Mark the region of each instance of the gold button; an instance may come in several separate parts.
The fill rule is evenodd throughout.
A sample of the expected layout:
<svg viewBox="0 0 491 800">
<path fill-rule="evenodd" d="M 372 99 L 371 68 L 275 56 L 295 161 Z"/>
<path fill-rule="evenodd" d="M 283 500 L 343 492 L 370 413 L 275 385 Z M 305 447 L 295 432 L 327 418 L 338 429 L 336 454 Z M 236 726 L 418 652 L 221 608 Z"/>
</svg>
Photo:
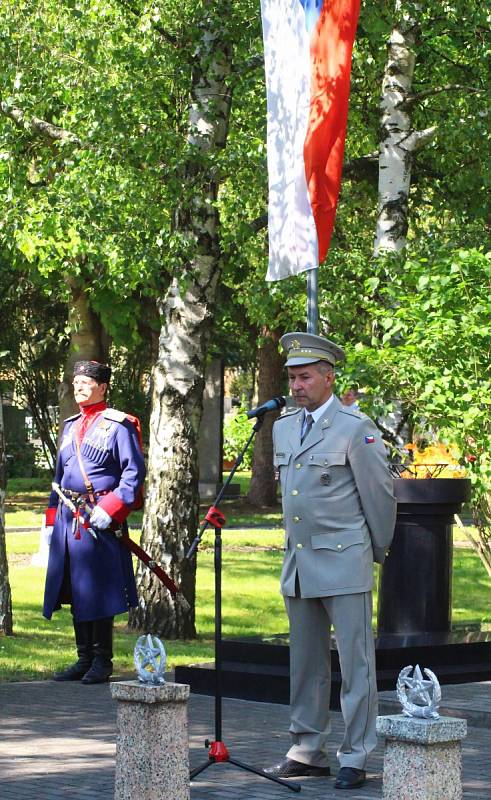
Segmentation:
<svg viewBox="0 0 491 800">
<path fill-rule="evenodd" d="M 298 523 L 300 521 L 300 517 L 298 516 L 294 516 L 293 518 L 293 522 Z"/>
<path fill-rule="evenodd" d="M 303 547 L 304 546 L 300 543 L 297 543 L 296 547 L 298 548 L 296 549 L 302 549 Z"/>
<path fill-rule="evenodd" d="M 338 544 L 337 547 L 337 549 L 342 549 L 342 544 Z"/>
<path fill-rule="evenodd" d="M 294 496 L 297 496 L 299 492 L 297 492 L 299 491 L 295 489 L 290 493 Z"/>
<path fill-rule="evenodd" d="M 300 469 L 302 465 L 299 461 L 298 463 L 295 464 L 296 469 Z"/>
</svg>

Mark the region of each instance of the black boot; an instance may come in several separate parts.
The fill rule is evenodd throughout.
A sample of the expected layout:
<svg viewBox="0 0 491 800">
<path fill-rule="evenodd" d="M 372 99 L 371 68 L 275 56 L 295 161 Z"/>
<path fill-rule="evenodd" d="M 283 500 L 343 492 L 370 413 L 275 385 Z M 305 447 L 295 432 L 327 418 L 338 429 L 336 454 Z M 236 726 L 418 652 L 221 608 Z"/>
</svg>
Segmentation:
<svg viewBox="0 0 491 800">
<path fill-rule="evenodd" d="M 112 672 L 112 660 L 113 652 L 112 647 L 113 617 L 95 620 L 92 624 L 93 628 L 93 659 L 90 668 L 82 678 L 82 684 L 97 684 L 107 682 Z"/>
<path fill-rule="evenodd" d="M 92 621 L 79 622 L 73 621 L 78 658 L 79 660 L 64 670 L 54 673 L 53 677 L 55 681 L 70 681 L 81 680 L 91 665 L 93 660 L 92 629 Z"/>
</svg>

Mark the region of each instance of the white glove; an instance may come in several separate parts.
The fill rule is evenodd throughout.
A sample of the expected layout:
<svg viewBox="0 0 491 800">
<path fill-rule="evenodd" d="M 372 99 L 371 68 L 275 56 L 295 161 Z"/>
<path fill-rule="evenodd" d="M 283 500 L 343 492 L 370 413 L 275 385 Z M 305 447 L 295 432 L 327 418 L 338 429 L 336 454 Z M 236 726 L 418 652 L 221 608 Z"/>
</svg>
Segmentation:
<svg viewBox="0 0 491 800">
<path fill-rule="evenodd" d="M 41 528 L 41 540 L 45 548 L 49 548 L 51 541 L 53 530 L 53 525 L 47 525 L 43 522 Z"/>
<path fill-rule="evenodd" d="M 98 506 L 96 506 L 93 510 L 90 516 L 90 521 L 92 525 L 96 528 L 100 530 L 104 530 L 108 528 L 112 522 L 112 518 L 105 510 Z"/>
</svg>

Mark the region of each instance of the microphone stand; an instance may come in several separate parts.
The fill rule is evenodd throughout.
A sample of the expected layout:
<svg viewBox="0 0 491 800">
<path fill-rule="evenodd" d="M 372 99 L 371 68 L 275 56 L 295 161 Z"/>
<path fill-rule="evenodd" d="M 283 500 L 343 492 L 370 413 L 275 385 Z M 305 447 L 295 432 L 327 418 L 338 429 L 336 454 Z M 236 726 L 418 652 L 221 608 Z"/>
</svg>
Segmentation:
<svg viewBox="0 0 491 800">
<path fill-rule="evenodd" d="M 222 638 L 222 600 L 221 585 L 222 563 L 222 542 L 221 529 L 225 523 L 225 518 L 218 507 L 236 471 L 243 461 L 244 456 L 255 435 L 263 425 L 266 410 L 258 416 L 246 443 L 237 457 L 228 477 L 208 511 L 200 528 L 186 555 L 186 559 L 190 560 L 195 553 L 207 528 L 213 524 L 215 533 L 214 548 L 215 590 L 215 741 L 205 740 L 205 747 L 209 748 L 208 759 L 189 773 L 191 780 L 206 769 L 214 764 L 221 763 L 230 763 L 240 768 L 284 786 L 295 792 L 301 792 L 301 786 L 297 783 L 285 781 L 243 762 L 231 757 L 225 744 L 222 740 L 222 654 L 221 650 Z"/>
</svg>

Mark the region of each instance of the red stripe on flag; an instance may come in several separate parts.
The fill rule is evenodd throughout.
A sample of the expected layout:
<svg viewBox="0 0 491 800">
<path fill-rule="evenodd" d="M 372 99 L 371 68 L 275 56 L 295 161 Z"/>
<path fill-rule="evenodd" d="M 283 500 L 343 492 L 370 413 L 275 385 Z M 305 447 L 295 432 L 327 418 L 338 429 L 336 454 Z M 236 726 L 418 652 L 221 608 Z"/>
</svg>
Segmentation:
<svg viewBox="0 0 491 800">
<path fill-rule="evenodd" d="M 360 0 L 331 0 L 324 4 L 311 40 L 311 101 L 309 123 L 304 149 L 304 155 L 307 184 L 318 236 L 319 264 L 326 258 L 333 229 L 341 179 L 348 110 L 352 49 L 356 31 L 360 5 Z"/>
</svg>

